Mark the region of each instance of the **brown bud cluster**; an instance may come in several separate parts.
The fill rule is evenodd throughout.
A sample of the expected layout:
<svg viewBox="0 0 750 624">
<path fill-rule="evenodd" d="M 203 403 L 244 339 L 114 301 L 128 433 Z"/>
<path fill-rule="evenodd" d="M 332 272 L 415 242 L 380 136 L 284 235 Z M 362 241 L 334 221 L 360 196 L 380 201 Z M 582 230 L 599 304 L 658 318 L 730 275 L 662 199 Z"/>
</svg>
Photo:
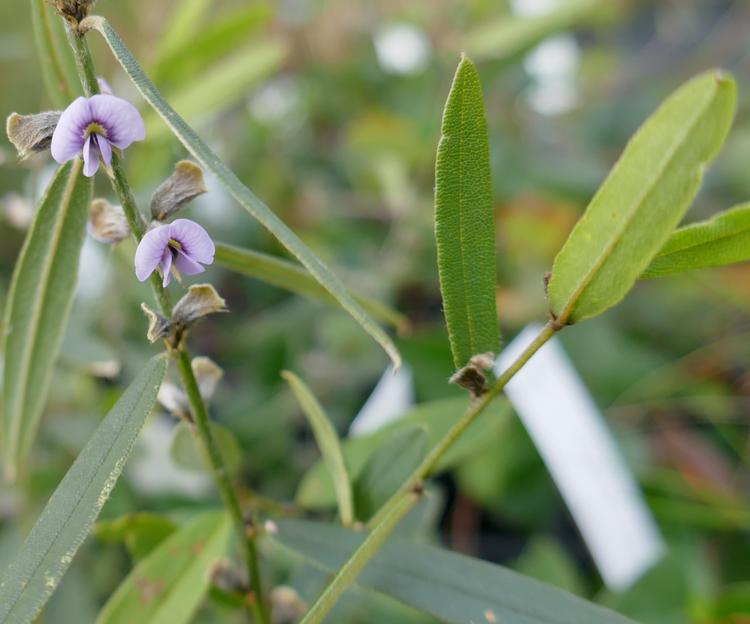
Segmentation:
<svg viewBox="0 0 750 624">
<path fill-rule="evenodd" d="M 487 390 L 486 383 L 487 383 L 486 372 L 493 367 L 495 357 L 493 353 L 485 353 L 475 355 L 471 358 L 468 364 L 459 370 L 450 378 L 449 382 L 454 383 L 468 390 L 473 397 L 477 398 L 482 396 Z"/>
<path fill-rule="evenodd" d="M 90 10 L 97 0 L 53 0 L 53 4 L 56 9 L 68 22 L 77 27 L 81 21 L 87 17 Z"/>
</svg>

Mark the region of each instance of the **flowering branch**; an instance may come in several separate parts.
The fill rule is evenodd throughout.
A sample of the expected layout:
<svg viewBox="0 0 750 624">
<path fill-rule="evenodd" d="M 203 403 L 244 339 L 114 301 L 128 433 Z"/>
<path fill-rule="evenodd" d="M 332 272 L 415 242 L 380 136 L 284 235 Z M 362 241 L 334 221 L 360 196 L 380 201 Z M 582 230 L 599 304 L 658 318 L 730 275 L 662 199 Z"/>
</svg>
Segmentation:
<svg viewBox="0 0 750 624">
<path fill-rule="evenodd" d="M 257 551 L 252 527 L 247 527 L 236 493 L 220 451 L 213 436 L 205 403 L 201 395 L 191 364 L 191 357 L 182 341 L 175 352 L 181 380 L 184 387 L 195 427 L 190 427 L 205 448 L 214 481 L 233 523 L 236 534 L 242 549 L 252 591 L 248 599 L 248 605 L 259 624 L 268 624 L 269 617 L 264 597 Z M 146 223 L 138 207 L 117 153 L 113 152 L 111 156 L 111 164 L 107 172 L 113 187 L 119 198 L 134 238 L 140 243 L 146 234 Z M 73 50 L 80 79 L 87 97 L 95 97 L 100 90 L 88 44 L 75 26 L 67 24 L 68 38 Z M 168 318 L 172 313 L 172 306 L 167 292 L 156 272 L 150 272 L 151 285 L 161 313 Z"/>
</svg>

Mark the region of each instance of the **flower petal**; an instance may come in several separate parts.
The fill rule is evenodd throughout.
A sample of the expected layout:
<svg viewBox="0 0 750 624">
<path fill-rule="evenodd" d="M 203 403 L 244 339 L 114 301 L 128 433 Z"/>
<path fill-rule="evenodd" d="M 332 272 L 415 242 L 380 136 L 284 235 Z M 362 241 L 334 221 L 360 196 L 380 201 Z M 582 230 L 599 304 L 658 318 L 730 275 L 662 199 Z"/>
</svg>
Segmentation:
<svg viewBox="0 0 750 624">
<path fill-rule="evenodd" d="M 172 276 L 171 273 L 171 269 L 173 257 L 172 252 L 168 247 L 164 251 L 160 264 L 162 270 L 163 276 L 163 287 L 166 288 L 171 281 Z"/>
<path fill-rule="evenodd" d="M 99 168 L 99 164 L 100 152 L 94 136 L 92 135 L 87 138 L 83 147 L 83 153 L 84 165 L 83 172 L 85 176 L 90 177 L 95 175 Z"/>
<path fill-rule="evenodd" d="M 108 94 L 97 94 L 89 99 L 93 119 L 106 129 L 108 139 L 112 145 L 124 150 L 134 142 L 143 140 L 145 136 L 145 128 L 143 120 L 139 112 L 132 104 L 125 100 Z"/>
<path fill-rule="evenodd" d="M 110 142 L 104 137 L 100 135 L 97 135 L 96 140 L 97 145 L 101 153 L 102 160 L 107 168 L 107 169 L 111 168 L 112 154 L 112 150 Z"/>
<path fill-rule="evenodd" d="M 146 233 L 138 246 L 135 256 L 135 270 L 137 278 L 141 281 L 145 281 L 162 261 L 163 255 L 167 248 L 170 238 L 170 229 L 168 225 L 163 225 L 155 228 Z"/>
<path fill-rule="evenodd" d="M 53 134 L 51 144 L 51 152 L 53 157 L 58 163 L 62 164 L 71 160 L 82 151 L 85 141 L 84 137 L 85 129 L 92 121 L 89 101 L 83 97 L 79 97 L 72 103 L 68 107 L 62 114 Z"/>
<path fill-rule="evenodd" d="M 195 222 L 187 219 L 177 219 L 170 224 L 170 234 L 171 238 L 179 242 L 185 255 L 189 256 L 191 260 L 205 264 L 212 264 L 214 259 L 215 250 L 215 246 L 211 238 L 204 228 Z"/>
<path fill-rule="evenodd" d="M 194 260 L 182 250 L 178 250 L 175 260 L 175 264 L 179 272 L 188 275 L 193 275 L 201 273 L 205 271 L 205 268 L 200 264 Z"/>
</svg>

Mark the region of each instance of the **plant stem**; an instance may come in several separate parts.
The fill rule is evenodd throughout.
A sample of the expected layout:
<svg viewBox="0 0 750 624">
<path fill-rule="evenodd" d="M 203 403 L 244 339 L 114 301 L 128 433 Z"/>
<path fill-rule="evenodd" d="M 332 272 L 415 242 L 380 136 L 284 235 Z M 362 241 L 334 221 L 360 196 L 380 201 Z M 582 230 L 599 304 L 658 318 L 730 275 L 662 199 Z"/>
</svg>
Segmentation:
<svg viewBox="0 0 750 624">
<path fill-rule="evenodd" d="M 176 355 L 181 379 L 187 396 L 193 421 L 196 426 L 195 431 L 206 452 L 208 458 L 213 479 L 231 519 L 242 550 L 253 594 L 247 602 L 257 624 L 269 624 L 269 617 L 263 592 L 257 551 L 253 534 L 247 528 L 238 499 L 223 458 L 211 431 L 209 417 L 193 371 L 189 352 L 183 346 Z M 112 154 L 112 170 L 108 172 L 113 188 L 118 196 L 135 240 L 140 242 L 146 230 L 146 223 L 138 207 L 118 155 Z M 66 30 L 76 61 L 79 76 L 87 98 L 100 92 L 90 51 L 84 38 L 67 25 Z M 151 285 L 161 313 L 167 317 L 171 315 L 172 306 L 167 291 L 163 287 L 158 275 L 152 274 Z"/>
<path fill-rule="evenodd" d="M 268 623 L 268 616 L 265 605 L 255 542 L 248 533 L 239 503 L 220 451 L 210 430 L 210 424 L 206 408 L 193 373 L 189 354 L 185 350 L 181 350 L 178 357 L 178 363 L 181 379 L 188 398 L 191 413 L 198 432 L 199 438 L 203 441 L 212 471 L 212 475 L 227 509 L 232 519 L 239 543 L 243 546 L 244 557 L 248 565 L 249 578 L 254 596 L 251 599 L 251 606 L 259 623 Z"/>
<path fill-rule="evenodd" d="M 389 535 L 413 504 L 414 493 L 420 491 L 423 479 L 427 477 L 444 454 L 476 419 L 513 377 L 529 360 L 561 327 L 550 320 L 544 327 L 537 337 L 523 352 L 498 378 L 491 388 L 480 398 L 474 401 L 464 414 L 443 437 L 401 487 L 381 508 L 368 524 L 372 528 L 367 538 L 351 556 L 312 606 L 300 624 L 318 624 L 335 605 L 336 601 L 353 582 L 358 574 L 383 544 Z"/>
<path fill-rule="evenodd" d="M 343 593 L 354 581 L 363 568 L 382 546 L 391 532 L 420 499 L 421 493 L 414 491 L 400 498 L 384 517 L 379 524 L 370 531 L 366 538 L 352 554 L 345 564 L 338 572 L 299 624 L 320 624 L 334 606 Z"/>
</svg>

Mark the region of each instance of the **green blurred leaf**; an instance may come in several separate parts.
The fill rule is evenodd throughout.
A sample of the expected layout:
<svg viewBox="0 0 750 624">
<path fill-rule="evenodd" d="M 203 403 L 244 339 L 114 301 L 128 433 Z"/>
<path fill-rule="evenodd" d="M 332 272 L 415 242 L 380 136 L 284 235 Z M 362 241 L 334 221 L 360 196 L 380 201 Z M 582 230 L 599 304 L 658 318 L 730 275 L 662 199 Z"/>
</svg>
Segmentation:
<svg viewBox="0 0 750 624">
<path fill-rule="evenodd" d="M 288 45 L 283 39 L 269 39 L 264 41 L 253 43 L 220 62 L 201 75 L 201 79 L 184 81 L 180 89 L 169 94 L 168 98 L 180 115 L 193 122 L 209 115 L 213 115 L 233 105 L 246 96 L 251 87 L 259 83 L 278 69 L 288 54 Z M 169 136 L 172 130 L 169 125 L 162 124 L 157 114 L 149 114 L 145 119 L 147 136 L 152 140 Z"/>
<path fill-rule="evenodd" d="M 77 278 L 80 253 L 85 235 L 85 223 L 92 194 L 93 180 L 82 175 L 82 161 L 77 159 L 60 168 L 46 191 L 16 264 L 5 309 L 3 344 L 4 362 L 2 395 L 1 399 L 4 467 L 6 476 L 13 479 L 20 463 L 32 445 L 44 405 L 54 364 L 58 354 L 69 315 Z"/>
<path fill-rule="evenodd" d="M 500 342 L 496 306 L 495 233 L 487 126 L 479 74 L 469 59 L 464 57 L 459 64 L 443 114 L 442 133 L 437 152 L 435 203 L 435 229 L 441 290 L 446 321 L 456 369 L 465 366 L 473 355 L 488 352 L 496 353 Z"/>
<path fill-rule="evenodd" d="M 250 35 L 258 30 L 270 20 L 273 12 L 271 5 L 261 2 L 255 2 L 249 6 L 241 7 L 222 16 L 215 21 L 206 24 L 202 21 L 190 28 L 189 23 L 193 21 L 188 11 L 185 17 L 185 25 L 172 32 L 180 33 L 183 29 L 196 31 L 193 35 L 184 37 L 176 35 L 174 41 L 181 40 L 181 44 L 171 43 L 166 46 L 168 53 L 161 56 L 153 68 L 153 75 L 156 82 L 167 81 L 177 83 L 189 78 L 200 70 L 233 50 L 239 45 L 247 43 Z M 189 11 L 202 11 L 206 7 L 198 6 L 190 7 L 187 1 Z"/>
<path fill-rule="evenodd" d="M 590 19 L 605 5 L 601 0 L 566 0 L 557 7 L 540 15 L 528 16 L 505 16 L 488 22 L 469 33 L 466 39 L 465 46 L 467 53 L 478 60 L 486 58 L 505 61 L 523 53 L 551 35 L 571 28 Z"/>
<path fill-rule="evenodd" d="M 175 430 L 170 449 L 171 456 L 177 465 L 192 471 L 210 472 L 208 458 L 204 457 L 205 451 L 202 444 L 198 444 L 195 436 L 184 422 L 180 422 Z M 239 470 L 242 460 L 242 449 L 236 437 L 232 431 L 217 423 L 211 421 L 210 425 L 214 440 L 223 457 L 227 470 L 231 473 L 235 473 Z"/>
<path fill-rule="evenodd" d="M 305 266 L 308 270 L 341 304 L 344 309 L 384 348 L 397 369 L 401 362 L 400 354 L 390 338 L 370 317 L 352 297 L 340 281 L 320 259 L 253 193 L 235 175 L 198 136 L 164 99 L 111 26 L 101 17 L 88 18 L 87 24 L 100 32 L 107 42 L 116 58 L 145 99 L 163 118 L 174 134 L 205 169 L 212 172 L 244 209 L 260 222 L 271 234 Z"/>
<path fill-rule="evenodd" d="M 519 573 L 553 585 L 573 594 L 583 595 L 585 585 L 575 562 L 564 548 L 554 539 L 544 536 L 538 536 L 529 542 L 514 567 Z"/>
<path fill-rule="evenodd" d="M 361 520 L 368 520 L 398 489 L 415 470 L 428 451 L 428 428 L 423 424 L 416 424 L 393 432 L 384 442 L 368 459 L 354 485 L 354 494 L 357 517 Z"/>
<path fill-rule="evenodd" d="M 166 360 L 159 355 L 150 360 L 96 430 L 55 491 L 17 556 L 0 580 L 0 624 L 22 624 L 32 621 L 58 584 L 114 487 L 131 452 L 137 436 L 156 399 L 157 393 L 166 372 Z"/>
<path fill-rule="evenodd" d="M 680 228 L 673 233 L 641 277 L 650 278 L 676 274 L 692 270 L 721 266 L 750 260 L 750 204 L 743 204 L 720 213 L 709 219 Z"/>
<path fill-rule="evenodd" d="M 704 169 L 720 149 L 731 126 L 736 104 L 736 87 L 731 77 L 713 71 L 693 79 L 674 92 L 643 125 L 629 142 L 620 159 L 594 197 L 555 260 L 548 290 L 551 311 L 560 323 L 574 323 L 597 315 L 621 301 L 662 246 L 684 214 L 698 190 Z"/>
<path fill-rule="evenodd" d="M 467 400 L 462 397 L 425 403 L 411 410 L 401 418 L 369 435 L 346 439 L 343 443 L 343 454 L 352 480 L 357 481 L 370 457 L 394 432 L 417 425 L 425 426 L 429 435 L 428 448 L 434 447 L 466 409 Z M 508 425 L 511 413 L 507 400 L 499 399 L 494 401 L 457 441 L 442 458 L 436 467 L 435 473 L 449 469 L 495 443 Z M 297 490 L 296 501 L 300 506 L 310 509 L 323 509 L 331 507 L 335 502 L 332 483 L 322 463 L 318 461 L 303 477 Z"/>
<path fill-rule="evenodd" d="M 504 624 L 626 624 L 631 620 L 557 589 L 498 566 L 434 547 L 392 538 L 386 543 L 357 578 L 356 584 L 389 596 L 431 614 L 443 622 L 459 624 L 496 622 Z M 319 567 L 331 573 L 340 568 L 363 539 L 363 535 L 321 523 L 298 520 L 280 520 L 274 540 Z"/>
<path fill-rule="evenodd" d="M 60 41 L 54 30 L 61 28 L 61 19 L 50 20 L 51 5 L 45 0 L 30 0 L 35 42 L 47 91 L 55 107 L 59 109 L 65 108 L 78 94 L 78 81 L 70 81 L 70 76 L 66 72 L 66 58 L 71 56 L 69 47 L 59 45 Z"/>
<path fill-rule="evenodd" d="M 138 564 L 107 602 L 96 620 L 96 624 L 129 624 L 133 622 L 144 624 L 185 624 L 189 622 L 205 596 L 210 584 L 210 570 L 225 554 L 229 540 L 231 525 L 229 518 L 224 512 L 212 512 L 200 515 L 176 531 Z"/>
<path fill-rule="evenodd" d="M 159 58 L 165 58 L 181 48 L 185 48 L 195 36 L 205 21 L 207 12 L 212 6 L 212 0 L 182 0 L 171 6 L 168 14 L 171 19 L 161 37 L 161 44 L 159 48 Z"/>
<path fill-rule="evenodd" d="M 285 371 L 281 374 L 289 384 L 304 412 L 314 434 L 326 466 L 334 484 L 341 522 L 345 526 L 350 526 L 354 518 L 351 482 L 346 463 L 343 456 L 338 436 L 323 409 L 306 384 L 296 375 L 289 371 Z"/>
<path fill-rule="evenodd" d="M 330 304 L 341 305 L 304 267 L 287 260 L 259 252 L 235 247 L 217 242 L 215 260 L 218 265 L 242 274 L 307 297 Z M 375 319 L 393 326 L 401 332 L 408 328 L 408 320 L 398 312 L 375 300 L 353 293 L 353 298 Z"/>
<path fill-rule="evenodd" d="M 108 542 L 124 543 L 131 555 L 136 559 L 141 559 L 147 555 L 177 529 L 177 525 L 171 520 L 158 514 L 146 512 L 137 512 L 128 514 L 114 520 L 99 522 L 94 526 L 92 533 L 97 539 Z"/>
</svg>

